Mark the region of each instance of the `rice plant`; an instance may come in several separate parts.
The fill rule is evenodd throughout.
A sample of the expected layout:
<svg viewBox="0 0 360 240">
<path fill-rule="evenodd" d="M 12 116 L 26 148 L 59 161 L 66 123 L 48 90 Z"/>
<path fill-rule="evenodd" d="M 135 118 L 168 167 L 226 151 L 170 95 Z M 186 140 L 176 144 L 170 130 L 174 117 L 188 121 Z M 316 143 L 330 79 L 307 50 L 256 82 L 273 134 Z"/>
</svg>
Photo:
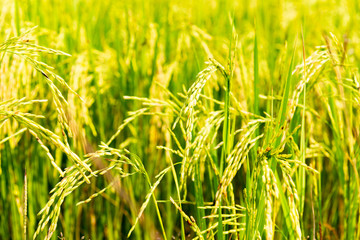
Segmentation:
<svg viewBox="0 0 360 240">
<path fill-rule="evenodd" d="M 359 102 L 360 98 L 358 33 L 355 26 L 360 18 L 358 2 L 349 0 L 344 3 L 335 1 L 180 1 L 169 0 L 133 1 L 25 1 L 5 0 L 0 3 L 0 156 L 0 239 L 292 239 L 359 239 L 360 188 L 359 167 Z"/>
</svg>

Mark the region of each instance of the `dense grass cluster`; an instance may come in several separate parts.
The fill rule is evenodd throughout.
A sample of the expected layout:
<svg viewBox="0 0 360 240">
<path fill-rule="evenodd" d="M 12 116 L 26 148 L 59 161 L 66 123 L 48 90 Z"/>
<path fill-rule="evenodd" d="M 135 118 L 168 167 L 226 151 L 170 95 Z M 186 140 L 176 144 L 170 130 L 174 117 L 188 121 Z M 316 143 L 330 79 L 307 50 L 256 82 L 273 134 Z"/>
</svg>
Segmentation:
<svg viewBox="0 0 360 240">
<path fill-rule="evenodd" d="M 0 239 L 301 239 L 360 239 L 360 187 L 359 168 L 360 84 L 359 80 L 360 50 L 360 33 L 355 26 L 360 21 L 360 4 L 356 1 L 295 1 L 165 0 L 103 1 L 88 0 L 36 1 L 2 0 L 0 7 Z"/>
</svg>

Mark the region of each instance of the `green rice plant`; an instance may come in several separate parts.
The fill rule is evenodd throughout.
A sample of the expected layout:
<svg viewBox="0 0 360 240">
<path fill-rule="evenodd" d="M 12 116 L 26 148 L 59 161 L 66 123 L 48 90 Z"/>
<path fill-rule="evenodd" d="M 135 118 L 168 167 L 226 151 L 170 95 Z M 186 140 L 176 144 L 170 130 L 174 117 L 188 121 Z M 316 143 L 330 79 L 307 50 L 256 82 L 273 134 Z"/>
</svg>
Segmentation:
<svg viewBox="0 0 360 240">
<path fill-rule="evenodd" d="M 360 10 L 356 1 L 260 1 L 172 1 L 154 0 L 115 1 L 111 0 L 47 1 L 43 0 L 29 1 L 5 0 L 0 2 L 0 154 L 0 239 L 57 239 L 222 239 L 356 239 L 360 238 L 359 221 L 359 122 L 359 34 L 355 27 L 360 18 Z"/>
</svg>

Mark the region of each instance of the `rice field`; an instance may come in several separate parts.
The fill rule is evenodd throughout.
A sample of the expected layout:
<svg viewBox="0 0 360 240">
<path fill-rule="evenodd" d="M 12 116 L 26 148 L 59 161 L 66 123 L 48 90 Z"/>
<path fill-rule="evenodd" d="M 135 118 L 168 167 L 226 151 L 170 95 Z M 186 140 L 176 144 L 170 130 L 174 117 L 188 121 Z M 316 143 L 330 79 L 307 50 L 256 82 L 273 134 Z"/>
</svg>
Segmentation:
<svg viewBox="0 0 360 240">
<path fill-rule="evenodd" d="M 255 239 L 360 239 L 360 182 L 359 171 L 360 87 L 359 76 L 360 56 L 360 32 L 357 26 L 360 20 L 360 3 L 355 0 L 287 0 L 232 1 L 228 0 L 126 0 L 122 1 L 108 0 L 1 0 L 0 8 L 0 239 L 182 239 Z"/>
</svg>

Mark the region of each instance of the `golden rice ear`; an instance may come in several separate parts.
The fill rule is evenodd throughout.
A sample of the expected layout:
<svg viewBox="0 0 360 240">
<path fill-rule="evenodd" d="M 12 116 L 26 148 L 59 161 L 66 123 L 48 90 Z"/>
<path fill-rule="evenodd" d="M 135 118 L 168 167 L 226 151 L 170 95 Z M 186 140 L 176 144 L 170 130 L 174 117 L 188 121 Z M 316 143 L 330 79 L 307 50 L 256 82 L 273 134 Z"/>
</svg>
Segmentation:
<svg viewBox="0 0 360 240">
<path fill-rule="evenodd" d="M 27 40 L 27 36 L 33 34 L 35 27 L 24 32 L 24 33 L 17 37 L 10 38 L 0 45 L 0 52 L 3 52 L 3 56 L 6 54 L 11 54 L 24 59 L 27 62 L 31 64 L 33 68 L 45 78 L 45 81 L 49 88 L 53 96 L 54 103 L 58 114 L 58 119 L 61 126 L 70 137 L 72 136 L 72 132 L 68 124 L 68 119 L 66 115 L 67 111 L 68 103 L 62 93 L 59 89 L 54 82 L 56 81 L 67 88 L 71 92 L 82 100 L 83 100 L 67 83 L 66 81 L 54 72 L 54 68 L 39 60 L 40 56 L 45 54 L 49 54 L 61 56 L 72 56 L 64 52 L 39 45 Z"/>
</svg>

